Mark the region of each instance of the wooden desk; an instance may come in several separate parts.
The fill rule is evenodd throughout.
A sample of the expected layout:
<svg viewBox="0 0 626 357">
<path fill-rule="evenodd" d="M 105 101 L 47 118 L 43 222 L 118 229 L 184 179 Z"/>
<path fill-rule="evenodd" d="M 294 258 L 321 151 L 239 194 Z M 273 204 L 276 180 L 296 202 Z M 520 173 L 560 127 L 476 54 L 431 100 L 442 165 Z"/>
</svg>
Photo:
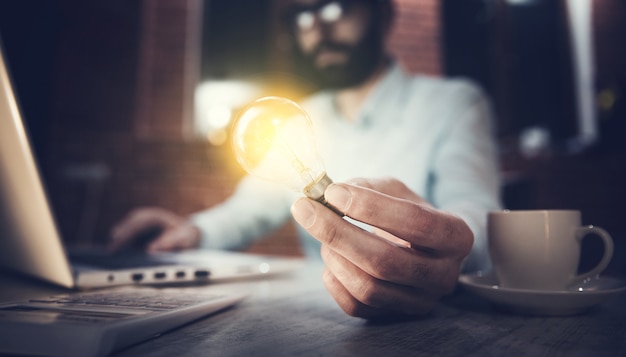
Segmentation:
<svg viewBox="0 0 626 357">
<path fill-rule="evenodd" d="M 294 274 L 261 282 L 239 282 L 232 287 L 252 289 L 253 294 L 246 302 L 232 309 L 163 335 L 158 338 L 120 352 L 117 356 L 324 356 L 626 356 L 626 296 L 621 296 L 578 316 L 562 317 L 534 317 L 514 315 L 498 311 L 488 303 L 461 290 L 446 299 L 429 316 L 411 321 L 378 324 L 347 316 L 327 293 L 321 281 L 322 265 L 311 265 Z"/>
<path fill-rule="evenodd" d="M 194 288 L 192 289 L 246 289 L 252 293 L 249 299 L 231 309 L 180 328 L 153 339 L 119 352 L 114 356 L 165 356 L 169 357 L 200 356 L 511 356 L 626 356 L 626 296 L 622 295 L 581 315 L 566 317 L 537 317 L 514 315 L 496 310 L 488 303 L 460 289 L 445 300 L 427 317 L 392 323 L 373 323 L 347 316 L 327 293 L 321 281 L 322 265 L 312 264 L 294 273 L 256 282 L 244 281 Z M 0 295 L 6 295 L 8 291 L 2 291 Z M 29 294 L 39 292 L 32 289 Z"/>
</svg>

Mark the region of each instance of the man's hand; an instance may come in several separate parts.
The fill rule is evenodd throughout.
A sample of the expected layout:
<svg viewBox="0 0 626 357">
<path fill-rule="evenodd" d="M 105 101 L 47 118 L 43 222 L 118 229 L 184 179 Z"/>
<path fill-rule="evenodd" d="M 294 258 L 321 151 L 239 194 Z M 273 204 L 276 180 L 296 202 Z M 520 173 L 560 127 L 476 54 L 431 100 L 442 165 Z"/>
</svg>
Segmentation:
<svg viewBox="0 0 626 357">
<path fill-rule="evenodd" d="M 333 184 L 326 189 L 325 197 L 328 203 L 349 217 L 375 227 L 374 233 L 370 233 L 348 222 L 318 202 L 303 197 L 292 205 L 292 213 L 297 222 L 322 243 L 321 255 L 326 264 L 323 279 L 328 290 L 343 310 L 350 315 L 369 319 L 401 315 L 421 315 L 429 312 L 441 297 L 452 292 L 456 284 L 463 259 L 469 254 L 473 243 L 473 234 L 465 222 L 454 215 L 435 209 L 423 199 L 411 191 L 402 183 L 395 179 L 373 180 L 357 179 L 348 184 Z"/>
<path fill-rule="evenodd" d="M 187 219 L 165 209 L 154 207 L 137 208 L 132 211 L 119 223 L 112 229 L 109 250 L 113 251 L 117 251 L 126 246 L 135 245 L 141 240 L 145 240 L 148 234 L 149 241 L 145 242 L 145 250 L 149 252 L 167 251 L 189 249 L 197 247 L 200 241 L 200 233 L 197 228 L 189 223 Z"/>
</svg>

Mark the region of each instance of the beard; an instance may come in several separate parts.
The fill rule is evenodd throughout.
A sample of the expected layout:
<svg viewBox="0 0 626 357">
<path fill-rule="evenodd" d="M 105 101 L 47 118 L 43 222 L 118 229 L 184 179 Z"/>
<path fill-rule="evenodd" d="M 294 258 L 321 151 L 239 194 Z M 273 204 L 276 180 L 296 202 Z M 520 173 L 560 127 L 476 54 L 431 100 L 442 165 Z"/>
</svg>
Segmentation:
<svg viewBox="0 0 626 357">
<path fill-rule="evenodd" d="M 313 84 L 319 89 L 343 89 L 359 85 L 366 81 L 377 69 L 384 57 L 384 46 L 381 32 L 376 30 L 376 26 L 371 26 L 358 43 L 351 45 L 324 40 L 309 53 L 303 53 L 298 46 L 293 46 L 296 50 L 295 57 L 295 66 L 297 74 Z M 344 53 L 348 59 L 343 63 L 330 65 L 320 69 L 315 63 L 316 56 L 323 50 L 329 50 Z"/>
</svg>

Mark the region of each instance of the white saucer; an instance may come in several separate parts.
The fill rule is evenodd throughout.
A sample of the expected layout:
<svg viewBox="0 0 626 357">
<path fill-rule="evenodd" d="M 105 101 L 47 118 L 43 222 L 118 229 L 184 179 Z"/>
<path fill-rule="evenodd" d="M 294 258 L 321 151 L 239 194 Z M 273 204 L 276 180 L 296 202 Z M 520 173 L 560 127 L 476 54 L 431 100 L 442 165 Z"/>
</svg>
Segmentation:
<svg viewBox="0 0 626 357">
<path fill-rule="evenodd" d="M 474 274 L 464 274 L 460 276 L 459 281 L 462 286 L 469 291 L 492 302 L 515 312 L 536 315 L 570 315 L 580 313 L 617 295 L 626 292 L 626 281 L 608 277 L 598 277 L 590 279 L 567 290 L 559 291 L 540 291 L 499 287 L 497 280 L 493 274 L 479 272 Z"/>
</svg>

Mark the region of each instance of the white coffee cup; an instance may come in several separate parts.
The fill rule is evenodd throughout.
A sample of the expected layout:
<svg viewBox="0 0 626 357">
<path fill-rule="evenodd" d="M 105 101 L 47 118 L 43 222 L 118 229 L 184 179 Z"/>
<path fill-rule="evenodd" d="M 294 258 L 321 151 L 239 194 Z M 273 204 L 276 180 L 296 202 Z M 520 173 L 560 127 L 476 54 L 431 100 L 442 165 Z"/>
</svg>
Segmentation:
<svg viewBox="0 0 626 357">
<path fill-rule="evenodd" d="M 591 226 L 581 226 L 581 212 L 576 210 L 539 210 L 517 211 L 503 210 L 488 213 L 488 235 L 489 251 L 495 273 L 501 287 L 523 289 L 556 291 L 565 289 L 570 286 L 602 272 L 608 265 L 613 255 L 613 239 L 603 228 Z M 604 244 L 604 254 L 599 263 L 588 272 L 577 274 L 581 251 L 581 242 L 584 237 L 594 234 L 600 237 Z"/>
</svg>

